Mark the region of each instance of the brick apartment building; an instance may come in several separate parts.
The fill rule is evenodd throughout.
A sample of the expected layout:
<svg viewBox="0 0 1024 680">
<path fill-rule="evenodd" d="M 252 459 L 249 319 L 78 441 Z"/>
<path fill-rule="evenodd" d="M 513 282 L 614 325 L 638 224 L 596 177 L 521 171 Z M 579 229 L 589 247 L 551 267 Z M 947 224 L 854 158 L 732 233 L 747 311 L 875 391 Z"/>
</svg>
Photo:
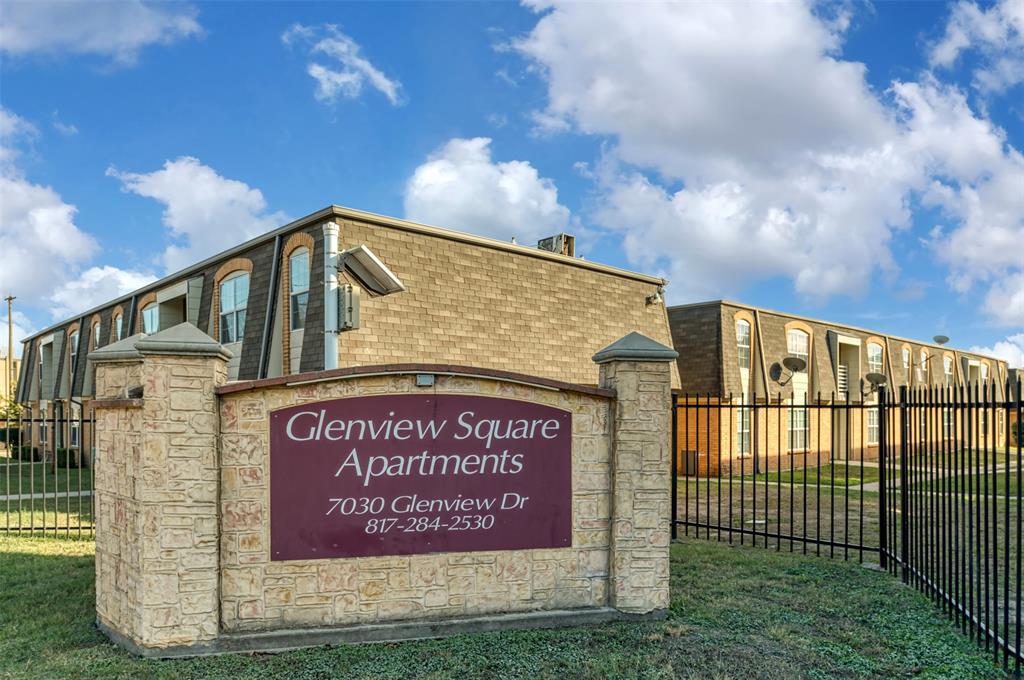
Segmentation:
<svg viewBox="0 0 1024 680">
<path fill-rule="evenodd" d="M 314 379 L 320 371 L 373 365 L 430 364 L 496 369 L 585 384 L 597 384 L 598 370 L 590 356 L 633 330 L 665 344 L 672 343 L 661 292 L 666 281 L 574 257 L 572 236 L 548 239 L 547 249 L 528 247 L 335 206 L 330 206 L 46 329 L 25 339 L 18 400 L 30 408 L 31 417 L 72 421 L 62 428 L 43 425 L 34 435 L 45 447 L 88 446 L 89 432 L 77 432 L 74 423 L 93 395 L 95 370 L 88 358 L 90 352 L 138 333 L 153 333 L 187 321 L 225 345 L 234 354 L 228 368 L 231 381 L 294 376 L 296 381 Z"/>
<path fill-rule="evenodd" d="M 880 428 L 877 391 L 867 379 L 869 373 L 885 375 L 888 399 L 895 399 L 900 387 L 931 388 L 995 389 L 996 399 L 1004 399 L 1004 386 L 1010 375 L 1005 360 L 837 323 L 822 321 L 727 301 L 715 301 L 667 308 L 681 382 L 680 402 L 708 406 L 680 409 L 677 413 L 679 467 L 701 475 L 726 473 L 728 465 L 745 471 L 785 469 L 835 460 L 877 459 Z M 912 423 L 911 436 L 954 439 L 962 433 L 950 412 L 937 410 L 939 422 Z M 979 443 L 1001 441 L 1006 423 L 992 412 L 978 411 Z M 787 357 L 799 357 L 807 366 L 801 371 L 790 371 L 783 363 Z M 779 408 L 755 408 L 762 404 L 778 404 Z M 823 406 L 834 403 L 843 407 L 831 410 Z M 889 430 L 893 437 L 899 435 L 894 426 Z"/>
</svg>

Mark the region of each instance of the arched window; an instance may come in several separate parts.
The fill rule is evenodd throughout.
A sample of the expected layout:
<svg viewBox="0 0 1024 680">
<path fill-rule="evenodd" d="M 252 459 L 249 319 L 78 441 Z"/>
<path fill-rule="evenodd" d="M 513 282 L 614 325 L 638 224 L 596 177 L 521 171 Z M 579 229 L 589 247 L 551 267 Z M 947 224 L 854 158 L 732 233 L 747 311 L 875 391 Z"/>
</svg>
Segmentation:
<svg viewBox="0 0 1024 680">
<path fill-rule="evenodd" d="M 869 343 L 867 346 L 868 371 L 872 373 L 883 373 L 883 349 L 881 345 L 876 343 Z"/>
<path fill-rule="evenodd" d="M 101 326 L 99 322 L 95 322 L 92 328 L 92 345 L 93 349 L 100 348 L 101 330 Z"/>
<path fill-rule="evenodd" d="M 929 358 L 926 350 L 921 350 L 919 356 L 920 358 L 918 366 L 918 375 L 919 381 L 927 383 L 929 380 Z"/>
<path fill-rule="evenodd" d="M 809 363 L 809 335 L 804 331 L 797 329 L 792 329 L 787 332 L 787 348 L 789 355 L 803 359 L 806 365 Z M 803 372 L 806 371 L 806 366 Z"/>
<path fill-rule="evenodd" d="M 114 316 L 113 321 L 112 335 L 115 342 L 123 339 L 122 333 L 123 329 L 123 314 L 119 313 Z"/>
<path fill-rule="evenodd" d="M 738 353 L 738 364 L 741 369 L 749 369 L 751 364 L 751 327 L 749 322 L 745 320 L 738 320 L 736 323 L 736 334 Z"/>
<path fill-rule="evenodd" d="M 909 348 L 903 348 L 902 353 L 902 363 L 904 371 L 909 371 L 911 358 L 911 352 Z"/>
<path fill-rule="evenodd" d="M 238 271 L 229 275 L 220 282 L 219 287 L 220 293 L 219 297 L 220 305 L 219 316 L 220 342 L 225 345 L 241 341 L 244 336 L 247 303 L 249 290 L 249 274 L 244 271 Z"/>
<path fill-rule="evenodd" d="M 143 333 L 150 334 L 156 333 L 159 329 L 159 308 L 157 303 L 153 302 L 142 309 Z"/>
<path fill-rule="evenodd" d="M 943 366 L 946 386 L 952 386 L 953 382 L 953 357 L 945 356 L 943 360 Z"/>
<path fill-rule="evenodd" d="M 309 297 L 310 259 L 309 250 L 305 247 L 299 247 L 293 251 L 289 258 L 289 288 L 290 330 L 296 330 L 303 329 Z"/>
<path fill-rule="evenodd" d="M 77 329 L 71 333 L 69 338 L 70 378 L 71 384 L 73 385 L 75 375 L 77 371 L 78 348 L 79 338 L 79 333 Z"/>
</svg>

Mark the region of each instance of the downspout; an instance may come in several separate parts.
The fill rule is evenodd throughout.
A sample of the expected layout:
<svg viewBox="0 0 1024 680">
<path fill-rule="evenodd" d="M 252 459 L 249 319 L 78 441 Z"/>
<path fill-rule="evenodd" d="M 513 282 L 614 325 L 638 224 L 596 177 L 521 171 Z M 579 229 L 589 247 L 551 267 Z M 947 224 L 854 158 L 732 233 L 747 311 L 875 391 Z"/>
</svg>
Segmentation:
<svg viewBox="0 0 1024 680">
<path fill-rule="evenodd" d="M 338 368 L 338 270 L 337 272 L 339 226 L 333 221 L 323 223 L 324 244 L 324 371 Z"/>
</svg>

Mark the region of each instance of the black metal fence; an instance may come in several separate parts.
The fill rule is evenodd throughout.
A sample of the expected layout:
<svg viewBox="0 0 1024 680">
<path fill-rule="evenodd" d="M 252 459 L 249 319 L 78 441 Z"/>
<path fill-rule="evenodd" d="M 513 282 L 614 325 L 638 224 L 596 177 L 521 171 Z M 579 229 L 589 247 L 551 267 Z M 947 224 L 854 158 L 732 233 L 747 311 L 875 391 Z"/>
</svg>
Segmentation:
<svg viewBox="0 0 1024 680">
<path fill-rule="evenodd" d="M 1023 485 L 1021 385 L 984 386 L 888 390 L 797 400 L 743 402 L 706 396 L 677 395 L 674 399 L 673 536 L 684 535 L 874 563 L 929 595 L 964 631 L 993 654 L 993 660 L 1019 675 L 1021 667 L 1022 525 Z"/>
<path fill-rule="evenodd" d="M 94 534 L 93 470 L 94 450 L 94 421 L 79 403 L 53 402 L 44 413 L 33 413 L 32 409 L 24 408 L 18 418 L 0 422 L 0 531 L 10 534 L 30 534 L 70 538 L 91 538 Z"/>
</svg>

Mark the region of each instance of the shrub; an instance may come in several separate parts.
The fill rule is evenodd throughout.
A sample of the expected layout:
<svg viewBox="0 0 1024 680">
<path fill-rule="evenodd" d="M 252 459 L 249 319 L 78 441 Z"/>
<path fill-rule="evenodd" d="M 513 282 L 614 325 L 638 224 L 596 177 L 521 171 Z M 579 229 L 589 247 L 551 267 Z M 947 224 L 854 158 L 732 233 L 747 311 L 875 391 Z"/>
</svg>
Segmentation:
<svg viewBox="0 0 1024 680">
<path fill-rule="evenodd" d="M 79 465 L 79 458 L 77 449 L 58 448 L 55 453 L 56 457 L 56 464 L 58 468 L 77 468 Z"/>
<path fill-rule="evenodd" d="M 26 444 L 21 446 L 17 450 L 17 456 L 19 460 L 31 462 L 31 461 L 38 460 L 38 456 L 39 452 L 38 448 Z"/>
<path fill-rule="evenodd" d="M 21 430 L 16 426 L 9 426 L 5 427 L 0 427 L 0 444 L 14 448 L 20 446 L 21 436 Z"/>
</svg>

